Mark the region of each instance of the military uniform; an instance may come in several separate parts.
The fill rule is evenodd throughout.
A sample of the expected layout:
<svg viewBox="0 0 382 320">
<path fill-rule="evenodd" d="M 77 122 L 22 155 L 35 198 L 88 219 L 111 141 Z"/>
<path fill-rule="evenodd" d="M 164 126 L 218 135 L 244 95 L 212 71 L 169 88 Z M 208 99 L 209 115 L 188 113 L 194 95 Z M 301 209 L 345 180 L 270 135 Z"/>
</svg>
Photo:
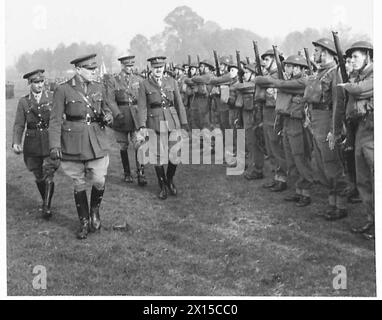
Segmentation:
<svg viewBox="0 0 382 320">
<path fill-rule="evenodd" d="M 308 77 L 307 84 L 305 90 L 304 97 L 309 104 L 309 109 L 311 116 L 311 128 L 313 136 L 313 152 L 317 166 L 320 181 L 329 188 L 329 209 L 325 215 L 326 219 L 333 220 L 342 218 L 347 215 L 346 204 L 347 201 L 346 192 L 347 183 L 345 179 L 343 165 L 338 153 L 337 146 L 333 151 L 329 147 L 327 138 L 329 131 L 336 136 L 342 129 L 345 118 L 338 118 L 334 122 L 333 110 L 342 114 L 344 109 L 344 97 L 343 90 L 336 86 L 341 81 L 336 62 L 332 61 L 321 65 L 316 75 Z M 316 46 L 321 46 L 328 50 L 334 55 L 336 54 L 333 42 L 324 38 L 312 43 Z"/>
<path fill-rule="evenodd" d="M 116 140 L 120 146 L 120 155 L 124 171 L 125 181 L 129 183 L 134 182 L 131 173 L 128 153 L 129 137 L 133 138 L 137 129 L 137 100 L 139 85 L 144 80 L 140 77 L 132 73 L 129 74 L 123 70 L 119 74 L 109 80 L 106 89 L 111 111 L 112 109 L 114 120 L 113 127 Z M 144 169 L 143 165 L 140 165 L 137 158 L 137 152 L 135 152 L 135 156 L 137 169 L 138 183 L 139 185 L 143 186 L 147 184 L 144 174 Z M 132 67 L 134 64 L 134 60 L 135 56 L 123 56 L 118 59 L 122 65 Z"/>
<path fill-rule="evenodd" d="M 284 109 L 279 111 L 283 119 L 283 144 L 287 163 L 288 173 L 288 178 L 296 178 L 296 191 L 295 195 L 290 196 L 284 199 L 290 201 L 295 201 L 297 206 L 301 207 L 311 204 L 311 199 L 310 190 L 313 184 L 313 174 L 310 162 L 311 156 L 308 134 L 304 128 L 305 116 L 305 102 L 303 98 L 304 88 L 300 86 L 299 82 L 304 81 L 304 75 L 302 72 L 300 75 L 292 77 L 290 80 L 269 79 L 269 85 L 278 89 L 280 94 L 288 95 L 283 101 L 287 104 Z M 287 58 L 284 63 L 308 68 L 306 61 L 302 56 L 294 55 Z"/>
<path fill-rule="evenodd" d="M 263 178 L 264 154 L 259 135 L 264 135 L 259 125 L 260 121 L 259 116 L 260 110 L 255 102 L 255 81 L 251 77 L 250 81 L 242 84 L 239 83 L 235 85 L 235 89 L 241 93 L 243 100 L 243 108 L 242 112 L 243 122 L 243 126 L 245 130 L 245 134 L 246 148 L 248 152 L 247 164 L 247 168 L 244 173 L 244 177 L 249 180 Z M 255 73 L 256 66 L 251 64 L 245 66 L 245 68 L 251 71 L 253 77 Z"/>
<path fill-rule="evenodd" d="M 52 214 L 50 209 L 52 197 L 54 192 L 54 174 L 59 166 L 59 161 L 54 161 L 49 158 L 49 140 L 48 136 L 49 120 L 52 107 L 52 93 L 44 88 L 40 93 L 36 93 L 31 90 L 30 93 L 20 99 L 17 108 L 13 131 L 13 139 L 12 146 L 17 145 L 21 145 L 23 134 L 25 130 L 25 136 L 23 146 L 24 161 L 27 169 L 33 173 L 35 177 L 37 186 L 43 201 L 42 209 L 44 218 L 50 218 Z M 39 69 L 24 75 L 24 79 L 28 79 L 29 83 L 37 81 L 44 81 L 44 69 Z"/>
<path fill-rule="evenodd" d="M 104 119 L 111 118 L 111 112 L 107 104 L 107 99 L 104 86 L 100 83 L 93 81 L 87 81 L 78 74 L 71 79 L 57 88 L 54 94 L 53 107 L 51 114 L 49 132 L 49 142 L 52 158 L 62 157 L 62 168 L 67 175 L 72 178 L 74 185 L 74 193 L 77 210 L 81 225 L 78 235 L 80 239 L 86 238 L 88 231 L 94 231 L 100 229 L 99 209 L 105 189 L 105 179 L 109 162 L 108 154 L 110 143 L 105 127 Z M 71 61 L 76 67 L 91 70 L 97 67 L 94 59 L 96 55 L 92 54 Z M 92 185 L 90 205 L 90 216 L 86 191 L 86 185 L 87 179 Z"/>
<path fill-rule="evenodd" d="M 168 163 L 166 175 L 163 166 L 163 157 L 168 158 L 161 151 L 170 150 L 172 145 L 170 141 L 167 150 L 167 139 L 164 140 L 163 131 L 168 134 L 165 136 L 168 138 L 171 132 L 180 129 L 182 125 L 187 125 L 186 111 L 181 98 L 176 80 L 170 77 L 155 78 L 153 74 L 150 77 L 142 82 L 139 89 L 138 102 L 138 122 L 140 128 L 148 128 L 154 131 L 157 136 L 156 160 L 157 160 L 155 168 L 160 188 L 159 199 L 167 199 L 167 191 L 169 188 L 171 195 L 176 195 L 177 191 L 173 182 L 173 178 L 177 167 L 175 163 L 171 162 L 171 157 Z M 164 66 L 165 57 L 155 57 L 148 59 L 153 68 L 160 68 Z"/>
<path fill-rule="evenodd" d="M 349 96 L 346 111 L 347 119 L 357 123 L 355 135 L 355 154 L 357 187 L 364 205 L 367 217 L 367 224 L 359 228 L 354 228 L 353 231 L 363 233 L 367 240 L 374 238 L 374 217 L 375 213 L 374 208 L 374 131 L 374 99 L 373 76 L 373 63 L 362 66 L 361 70 L 357 70 L 357 75 L 350 79 L 350 83 L 345 83 L 344 88 Z M 364 41 L 357 41 L 346 52 L 349 56 L 354 50 L 368 51 L 369 55 L 373 52 L 373 48 L 372 44 Z"/>
<path fill-rule="evenodd" d="M 282 137 L 276 133 L 274 127 L 276 115 L 275 111 L 277 94 L 277 89 L 267 87 L 267 85 L 262 85 L 261 79 L 264 77 L 258 77 L 256 80 L 256 85 L 260 87 L 259 92 L 261 89 L 265 90 L 265 96 L 263 106 L 263 112 L 262 116 L 263 120 L 263 124 L 264 136 L 267 153 L 271 162 L 273 162 L 275 174 L 273 181 L 269 184 L 263 186 L 273 191 L 282 191 L 286 189 L 287 169 L 285 154 L 282 143 Z M 277 68 L 272 68 L 265 77 L 276 79 L 278 78 L 277 72 Z M 268 50 L 262 56 L 262 60 L 268 55 L 273 56 L 273 50 Z"/>
</svg>

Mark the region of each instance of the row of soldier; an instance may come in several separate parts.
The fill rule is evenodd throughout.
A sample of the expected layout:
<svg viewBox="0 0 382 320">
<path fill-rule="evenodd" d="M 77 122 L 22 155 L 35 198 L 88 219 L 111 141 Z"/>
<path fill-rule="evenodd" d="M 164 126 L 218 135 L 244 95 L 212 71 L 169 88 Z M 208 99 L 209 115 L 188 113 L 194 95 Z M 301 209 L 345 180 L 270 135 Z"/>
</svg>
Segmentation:
<svg viewBox="0 0 382 320">
<path fill-rule="evenodd" d="M 125 181 L 130 184 L 134 180 L 130 166 L 128 148 L 130 142 L 137 146 L 147 135 L 147 129 L 153 129 L 158 136 L 158 150 L 162 150 L 165 141 L 160 134 L 160 122 L 165 121 L 168 134 L 174 130 L 207 129 L 245 129 L 246 152 L 245 179 L 264 179 L 264 159 L 269 158 L 274 176 L 264 187 L 273 192 L 283 192 L 291 181 L 295 181 L 295 192 L 284 198 L 300 207 L 308 206 L 312 202 L 310 191 L 314 183 L 312 164 L 314 158 L 320 181 L 328 191 L 328 206 L 322 215 L 329 221 L 347 217 L 348 201 L 354 202 L 358 190 L 368 221 L 361 226 L 352 228 L 353 232 L 361 233 L 366 239 L 374 239 L 374 151 L 373 126 L 373 46 L 365 41 L 355 42 L 346 52 L 348 82 L 338 68 L 338 47 L 328 38 L 314 41 L 314 62 L 298 54 L 285 58 L 274 48 L 264 52 L 254 63 L 222 57 L 218 60 L 215 52 L 215 64 L 206 58 L 197 64 L 189 61 L 165 71 L 166 57 L 155 57 L 148 59 L 152 68 L 143 78 L 134 73 L 134 56 L 119 57 L 121 72 L 114 76 L 105 76 L 102 82 L 97 82 L 95 54 L 85 56 L 72 61 L 77 75 L 57 87 L 52 98 L 52 92 L 43 89 L 44 69 L 36 70 L 23 76 L 31 86 L 31 92 L 20 100 L 15 121 L 12 147 L 17 154 L 23 152 L 26 167 L 34 173 L 43 202 L 42 211 L 45 218 L 51 218 L 51 201 L 54 189 L 53 175 L 58 166 L 73 180 L 75 202 L 80 222 L 78 238 L 83 239 L 91 232 L 99 230 L 101 226 L 99 209 L 105 189 L 105 179 L 109 162 L 108 150 L 109 142 L 104 126 L 110 125 L 118 142 Z M 166 171 L 158 153 L 155 168 L 160 188 L 159 199 L 166 199 L 168 195 L 178 195 L 173 180 L 177 165 L 169 160 Z M 135 152 L 137 179 L 140 186 L 147 185 L 144 169 Z M 354 150 L 352 158 L 357 170 L 351 170 L 351 160 L 345 167 L 343 161 L 343 144 L 349 150 Z M 232 153 L 225 152 L 227 166 L 235 165 L 236 148 Z M 91 182 L 90 209 L 86 191 L 86 182 Z M 310 67 L 312 62 L 318 68 L 314 73 Z M 25 129 L 24 147 L 21 146 L 22 135 Z M 213 138 L 210 142 L 213 149 Z"/>
</svg>

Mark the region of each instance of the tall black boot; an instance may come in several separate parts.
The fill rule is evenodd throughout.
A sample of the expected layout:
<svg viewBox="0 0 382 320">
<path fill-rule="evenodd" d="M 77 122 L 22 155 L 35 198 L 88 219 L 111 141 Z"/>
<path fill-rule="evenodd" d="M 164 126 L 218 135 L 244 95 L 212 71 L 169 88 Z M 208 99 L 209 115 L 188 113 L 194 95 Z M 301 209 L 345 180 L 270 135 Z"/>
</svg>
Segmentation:
<svg viewBox="0 0 382 320">
<path fill-rule="evenodd" d="M 77 238 L 80 239 L 86 239 L 89 231 L 89 209 L 86 191 L 85 189 L 84 191 L 74 192 L 74 196 L 77 210 L 80 222 L 80 229 L 77 234 Z"/>
<path fill-rule="evenodd" d="M 178 165 L 172 164 L 174 163 L 169 162 L 167 168 L 167 175 L 166 173 L 167 179 L 167 185 L 170 191 L 170 194 L 176 196 L 177 194 L 177 190 L 173 182 L 173 178 L 175 174 L 177 166 Z"/>
<path fill-rule="evenodd" d="M 137 174 L 138 181 L 138 185 L 143 187 L 143 186 L 147 185 L 146 176 L 145 178 L 144 171 L 144 165 L 140 165 L 138 161 L 137 150 L 135 153 L 136 162 Z"/>
<path fill-rule="evenodd" d="M 124 181 L 128 183 L 133 183 L 133 177 L 131 176 L 130 163 L 129 165 L 128 151 L 126 150 L 120 150 L 120 154 L 123 167 L 124 171 Z"/>
<path fill-rule="evenodd" d="M 45 181 L 45 194 L 43 206 L 43 218 L 48 219 L 52 217 L 51 208 L 51 202 L 54 191 L 54 182 L 52 181 Z"/>
<path fill-rule="evenodd" d="M 91 193 L 90 208 L 90 231 L 93 232 L 97 231 L 101 228 L 101 224 L 99 210 L 99 209 L 103 196 L 105 188 L 100 190 L 93 186 L 92 189 Z"/>
<path fill-rule="evenodd" d="M 155 166 L 155 170 L 158 178 L 158 182 L 160 187 L 160 191 L 158 195 L 159 199 L 164 200 L 167 198 L 167 194 L 168 194 L 167 190 L 167 186 L 165 173 L 164 168 L 163 166 Z"/>
<path fill-rule="evenodd" d="M 36 181 L 36 184 L 42 199 L 44 202 L 45 196 L 45 180 L 43 181 Z"/>
</svg>

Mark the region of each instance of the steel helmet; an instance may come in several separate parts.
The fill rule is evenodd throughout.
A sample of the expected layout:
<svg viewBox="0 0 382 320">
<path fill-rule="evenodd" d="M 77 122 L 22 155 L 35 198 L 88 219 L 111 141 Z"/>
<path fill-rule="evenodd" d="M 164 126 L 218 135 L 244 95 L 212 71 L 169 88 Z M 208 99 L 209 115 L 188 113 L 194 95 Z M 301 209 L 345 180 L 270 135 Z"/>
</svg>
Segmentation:
<svg viewBox="0 0 382 320">
<path fill-rule="evenodd" d="M 261 58 L 263 61 L 265 57 L 268 56 L 274 56 L 274 52 L 273 49 L 270 49 L 268 50 L 264 53 L 261 55 Z M 283 62 L 284 58 L 281 52 L 279 50 L 279 56 L 281 62 L 282 60 Z"/>
<path fill-rule="evenodd" d="M 307 68 L 308 66 L 307 62 L 305 58 L 299 55 L 290 55 L 284 62 L 284 64 L 288 64 L 297 65 Z"/>
<path fill-rule="evenodd" d="M 333 41 L 327 38 L 322 38 L 316 41 L 314 41 L 311 43 L 315 46 L 319 46 L 324 48 L 331 52 L 332 54 L 337 55 L 337 54 L 334 43 Z"/>
<path fill-rule="evenodd" d="M 373 53 L 373 46 L 370 42 L 366 41 L 358 41 L 354 43 L 346 50 L 346 56 L 351 56 L 352 52 L 356 50 L 369 51 L 372 53 Z"/>
</svg>

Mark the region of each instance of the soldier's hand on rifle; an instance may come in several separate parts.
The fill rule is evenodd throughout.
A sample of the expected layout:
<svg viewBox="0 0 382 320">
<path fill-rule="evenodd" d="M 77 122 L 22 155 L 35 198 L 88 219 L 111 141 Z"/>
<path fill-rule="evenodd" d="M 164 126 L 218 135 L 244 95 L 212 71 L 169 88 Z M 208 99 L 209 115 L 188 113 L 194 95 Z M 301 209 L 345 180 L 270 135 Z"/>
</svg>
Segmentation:
<svg viewBox="0 0 382 320">
<path fill-rule="evenodd" d="M 107 113 L 106 115 L 105 113 L 104 120 L 108 125 L 111 125 L 113 121 L 113 117 L 111 113 Z"/>
<path fill-rule="evenodd" d="M 326 142 L 327 141 L 328 141 L 329 147 L 330 150 L 334 150 L 336 144 L 340 137 L 339 136 L 335 136 L 332 132 L 329 132 L 327 136 Z"/>
<path fill-rule="evenodd" d="M 181 128 L 186 131 L 189 132 L 190 130 L 189 125 L 187 124 L 181 124 Z"/>
<path fill-rule="evenodd" d="M 337 86 L 340 87 L 345 87 L 346 84 L 344 83 L 338 83 Z"/>
<path fill-rule="evenodd" d="M 50 151 L 50 157 L 53 161 L 54 160 L 62 159 L 62 153 L 61 148 L 52 148 Z"/>
<path fill-rule="evenodd" d="M 14 144 L 13 143 L 12 148 L 15 153 L 15 154 L 19 154 L 22 153 L 22 146 L 19 144 Z"/>
</svg>

